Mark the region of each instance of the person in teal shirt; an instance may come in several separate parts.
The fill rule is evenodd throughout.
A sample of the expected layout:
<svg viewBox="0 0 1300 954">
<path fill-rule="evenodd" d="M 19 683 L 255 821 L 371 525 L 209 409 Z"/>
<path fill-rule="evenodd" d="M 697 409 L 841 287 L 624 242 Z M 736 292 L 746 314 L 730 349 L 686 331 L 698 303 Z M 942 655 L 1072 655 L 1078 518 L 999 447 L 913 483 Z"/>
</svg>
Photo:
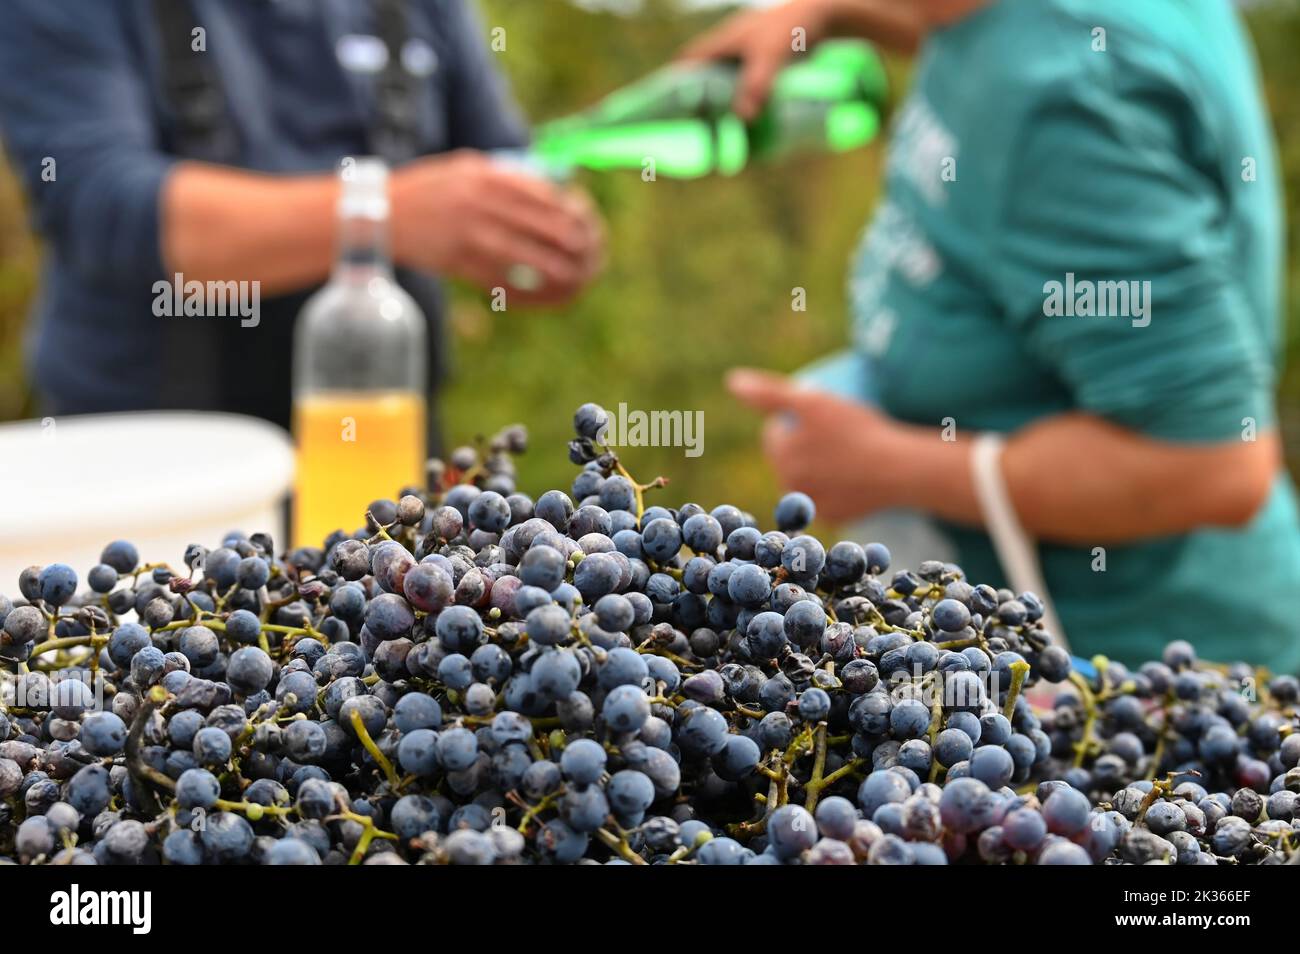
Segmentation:
<svg viewBox="0 0 1300 954">
<path fill-rule="evenodd" d="M 1000 472 L 1017 517 L 1036 544 L 1046 588 L 1076 655 L 1102 654 L 1130 663 L 1158 657 L 1169 640 L 1189 639 L 1208 660 L 1253 662 L 1280 672 L 1300 671 L 1300 522 L 1275 427 L 1274 396 L 1280 343 L 1282 230 L 1278 167 L 1249 42 L 1229 0 L 798 0 L 730 20 L 687 51 L 693 57 L 737 56 L 744 64 L 736 108 L 752 116 L 779 66 L 792 57 L 790 36 L 858 35 L 919 51 L 910 90 L 893 120 L 883 197 L 856 259 L 850 280 L 855 357 L 869 370 L 854 401 L 762 372 L 737 369 L 728 380 L 736 396 L 767 413 L 765 450 L 784 483 L 812 494 L 822 515 L 841 521 L 885 508 L 912 507 L 937 519 L 972 581 L 1007 582 L 980 515 L 971 448 L 980 431 L 1005 435 Z"/>
</svg>

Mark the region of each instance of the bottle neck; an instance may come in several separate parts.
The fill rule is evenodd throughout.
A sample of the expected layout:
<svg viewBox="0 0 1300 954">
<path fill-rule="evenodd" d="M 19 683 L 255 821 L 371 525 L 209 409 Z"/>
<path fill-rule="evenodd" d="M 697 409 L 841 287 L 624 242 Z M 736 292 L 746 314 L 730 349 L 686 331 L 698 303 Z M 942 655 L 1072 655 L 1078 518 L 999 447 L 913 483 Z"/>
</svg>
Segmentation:
<svg viewBox="0 0 1300 954">
<path fill-rule="evenodd" d="M 392 265 L 388 250 L 387 219 L 364 215 L 353 215 L 343 214 L 339 220 L 338 249 L 332 276 L 335 281 L 364 282 L 374 277 L 392 278 Z"/>
</svg>

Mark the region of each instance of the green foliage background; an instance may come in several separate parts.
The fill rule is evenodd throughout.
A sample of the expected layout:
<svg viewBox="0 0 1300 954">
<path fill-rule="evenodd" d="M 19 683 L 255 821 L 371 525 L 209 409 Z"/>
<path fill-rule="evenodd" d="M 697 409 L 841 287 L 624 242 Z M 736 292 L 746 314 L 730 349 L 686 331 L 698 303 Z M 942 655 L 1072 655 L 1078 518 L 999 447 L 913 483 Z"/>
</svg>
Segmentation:
<svg viewBox="0 0 1300 954">
<path fill-rule="evenodd" d="M 573 407 L 585 400 L 644 409 L 703 410 L 704 454 L 687 459 L 681 449 L 640 448 L 624 452 L 630 469 L 642 480 L 662 473 L 673 481 L 668 497 L 714 505 L 726 498 L 766 513 L 775 488 L 755 450 L 757 419 L 732 401 L 721 386 L 724 370 L 739 364 L 790 370 L 846 340 L 845 282 L 847 259 L 875 201 L 883 151 L 878 147 L 839 157 L 816 157 L 774 167 L 754 167 L 736 178 L 644 182 L 637 172 L 584 178 L 608 220 L 610 261 L 605 275 L 579 302 L 559 312 L 492 311 L 469 300 L 458 299 L 456 377 L 446 401 L 448 435 L 464 437 L 467 428 L 518 419 L 530 425 L 535 450 L 523 462 L 525 487 L 566 486 L 573 470 L 562 452 Z M 657 67 L 715 16 L 684 16 L 670 2 L 649 2 L 635 19 L 582 12 L 561 4 L 490 0 L 482 5 L 488 22 L 507 27 L 507 47 L 501 59 L 529 116 L 540 121 L 585 106 L 605 92 Z M 791 289 L 806 288 L 807 312 L 791 311 Z"/>
<path fill-rule="evenodd" d="M 876 200 L 883 151 L 880 145 L 851 155 L 805 159 L 724 179 L 643 182 L 637 173 L 584 178 L 608 221 L 610 260 L 604 276 L 579 302 L 563 310 L 492 312 L 480 297 L 460 289 L 453 300 L 454 372 L 443 405 L 447 438 L 459 442 L 517 420 L 529 425 L 534 449 L 520 461 L 525 489 L 566 486 L 573 472 L 564 454 L 572 408 L 586 399 L 644 409 L 703 410 L 705 422 L 704 456 L 688 460 L 679 449 L 637 449 L 626 454 L 628 465 L 642 480 L 663 473 L 674 482 L 668 496 L 712 506 L 725 498 L 766 516 L 777 489 L 755 449 L 758 419 L 732 403 L 721 384 L 725 370 L 738 364 L 791 370 L 846 341 L 844 286 L 849 255 Z M 647 0 L 635 18 L 588 12 L 555 0 L 480 0 L 486 24 L 506 28 L 506 49 L 497 55 L 529 117 L 539 121 L 572 111 L 663 63 L 687 39 L 718 17 L 718 12 L 684 14 L 673 0 Z M 1289 365 L 1280 396 L 1292 472 L 1300 472 L 1300 145 L 1300 7 L 1286 0 L 1255 8 L 1250 15 L 1285 169 L 1288 219 Z M 19 343 L 38 258 L 12 181 L 0 175 L 0 420 L 32 412 L 22 379 Z M 807 291 L 807 312 L 790 310 L 791 289 Z M 897 87 L 906 83 L 907 62 L 889 62 Z M 835 466 L 834 448 L 827 448 L 827 466 Z"/>
</svg>

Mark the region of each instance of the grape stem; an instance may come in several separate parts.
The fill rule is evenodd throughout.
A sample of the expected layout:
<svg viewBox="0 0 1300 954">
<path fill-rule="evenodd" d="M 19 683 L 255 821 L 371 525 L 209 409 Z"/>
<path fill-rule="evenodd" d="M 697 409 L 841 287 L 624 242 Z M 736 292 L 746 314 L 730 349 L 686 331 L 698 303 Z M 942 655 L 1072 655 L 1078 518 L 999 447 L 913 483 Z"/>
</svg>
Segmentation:
<svg viewBox="0 0 1300 954">
<path fill-rule="evenodd" d="M 218 799 L 214 804 L 218 809 L 225 811 L 236 811 L 245 814 L 250 821 L 255 822 L 266 816 L 281 817 L 286 817 L 295 813 L 296 809 L 292 807 L 280 806 L 265 806 L 258 803 L 252 803 L 245 801 L 233 802 L 222 799 Z"/>
<path fill-rule="evenodd" d="M 154 711 L 168 699 L 168 693 L 160 686 L 154 686 L 144 694 L 131 725 L 124 748 L 127 769 L 141 797 L 152 800 L 155 813 L 161 812 L 161 806 L 150 785 L 175 793 L 176 783 L 168 776 L 146 763 L 142 757 L 140 750 L 146 728 Z"/>
<path fill-rule="evenodd" d="M 931 752 L 931 768 L 929 774 L 928 781 L 934 783 L 938 776 L 941 765 L 934 753 L 935 745 L 937 736 L 942 729 L 945 721 L 942 705 L 942 690 L 931 681 L 931 690 L 934 694 L 934 700 L 931 706 L 931 720 L 928 732 L 928 739 Z"/>
<path fill-rule="evenodd" d="M 565 788 L 561 787 L 546 795 L 533 806 L 529 806 L 516 794 L 512 792 L 514 802 L 527 808 L 517 829 L 521 835 L 527 835 L 529 826 L 539 815 L 553 804 L 564 792 Z"/>
<path fill-rule="evenodd" d="M 370 816 L 357 813 L 350 810 L 340 798 L 339 805 L 340 811 L 335 815 L 327 817 L 325 821 L 345 820 L 355 822 L 362 827 L 362 832 L 348 862 L 349 866 L 360 865 L 373 839 L 378 838 L 395 841 L 399 840 L 396 834 L 378 829 Z"/>
<path fill-rule="evenodd" d="M 387 533 L 387 526 L 392 526 L 392 523 L 386 526 L 382 524 L 376 519 L 371 511 L 367 510 L 365 515 L 368 521 L 373 523 L 378 529 L 377 531 L 367 542 L 371 544 L 378 542 L 381 540 L 391 541 L 394 539 Z"/>
<path fill-rule="evenodd" d="M 770 780 L 767 797 L 762 801 L 763 809 L 755 819 L 729 826 L 730 833 L 738 838 L 760 833 L 765 830 L 768 818 L 778 805 L 785 787 L 785 766 L 778 756 L 778 751 L 773 749 L 768 759 L 778 765 L 775 770 L 759 765 L 759 772 Z M 674 863 L 694 849 L 684 846 L 670 856 L 669 863 Z"/>
<path fill-rule="evenodd" d="M 1098 708 L 1095 695 L 1084 677 L 1077 672 L 1072 671 L 1069 677 L 1071 682 L 1079 689 L 1084 705 L 1086 714 L 1082 737 L 1075 745 L 1074 767 L 1081 767 L 1092 744 Z"/>
<path fill-rule="evenodd" d="M 1108 662 L 1105 656 L 1097 655 L 1092 660 L 1097 669 L 1100 688 L 1095 694 L 1086 680 L 1078 671 L 1072 671 L 1069 676 L 1070 681 L 1079 691 L 1083 701 L 1086 714 L 1083 735 L 1075 745 L 1075 767 L 1081 767 L 1090 751 L 1095 747 L 1095 727 L 1101 704 L 1117 695 L 1125 694 L 1133 690 L 1133 681 L 1126 681 L 1117 686 L 1111 687 L 1107 682 Z"/>
<path fill-rule="evenodd" d="M 615 471 L 632 485 L 634 491 L 636 507 L 636 516 L 639 523 L 645 511 L 644 492 L 651 489 L 661 488 L 667 485 L 668 479 L 662 476 L 657 477 L 648 484 L 640 484 L 624 466 L 616 454 L 603 444 L 597 444 L 602 453 L 609 455 L 613 462 Z"/>
<path fill-rule="evenodd" d="M 1145 818 L 1151 806 L 1172 788 L 1172 782 L 1168 779 L 1163 780 L 1154 780 L 1152 787 L 1142 800 L 1137 814 L 1134 820 L 1134 826 L 1141 826 L 1145 824 Z"/>
<path fill-rule="evenodd" d="M 31 652 L 28 658 L 32 660 L 45 653 L 65 648 L 80 646 L 92 645 L 96 637 L 92 635 L 53 638 L 37 645 Z"/>
<path fill-rule="evenodd" d="M 668 860 L 668 864 L 678 864 L 692 853 L 697 850 L 713 838 L 712 834 L 706 831 L 698 833 L 695 842 L 691 845 L 682 845 L 671 854 Z"/>
<path fill-rule="evenodd" d="M 364 723 L 359 710 L 353 710 L 350 716 L 350 722 L 358 738 L 366 750 L 381 768 L 391 788 L 395 791 L 399 788 L 399 780 L 391 762 L 380 750 L 370 735 Z"/>
<path fill-rule="evenodd" d="M 1154 780 L 1155 776 L 1164 757 L 1169 731 L 1169 715 L 1168 706 L 1174 701 L 1174 695 L 1172 689 L 1167 693 L 1165 703 L 1161 708 L 1162 722 L 1158 733 L 1155 747 L 1146 776 L 1147 780 Z"/>
<path fill-rule="evenodd" d="M 599 828 L 595 833 L 599 839 L 623 859 L 634 865 L 646 865 L 646 861 L 642 857 L 632 850 L 625 837 L 621 835 L 615 835 L 604 828 Z"/>
<path fill-rule="evenodd" d="M 823 721 L 818 723 L 817 727 L 814 733 L 814 762 L 811 776 L 805 787 L 806 794 L 805 809 L 811 813 L 815 808 L 824 784 L 823 776 L 827 751 L 827 723 Z"/>
<path fill-rule="evenodd" d="M 1012 678 L 1006 701 L 1004 705 L 1003 715 L 1009 722 L 1012 718 L 1016 702 L 1023 687 L 1026 677 L 1030 670 L 1029 664 L 1022 660 L 1017 660 L 1010 665 Z"/>
<path fill-rule="evenodd" d="M 823 777 L 820 784 L 821 789 L 828 787 L 843 778 L 851 775 L 866 764 L 866 760 L 862 758 L 854 758 L 847 762 L 839 768 Z"/>
</svg>

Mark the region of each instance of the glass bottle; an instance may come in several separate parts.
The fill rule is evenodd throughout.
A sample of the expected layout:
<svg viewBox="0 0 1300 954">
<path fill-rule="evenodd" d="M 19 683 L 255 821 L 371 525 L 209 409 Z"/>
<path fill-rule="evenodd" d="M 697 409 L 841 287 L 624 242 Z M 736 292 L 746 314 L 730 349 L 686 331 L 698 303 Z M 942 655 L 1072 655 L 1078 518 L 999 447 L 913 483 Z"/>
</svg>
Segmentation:
<svg viewBox="0 0 1300 954">
<path fill-rule="evenodd" d="M 738 63 L 722 61 L 694 64 L 672 64 L 614 92 L 589 109 L 540 126 L 528 157 L 532 164 L 557 176 L 577 166 L 597 170 L 644 169 L 652 158 L 656 174 L 687 179 L 713 173 L 733 175 L 754 159 L 767 160 L 808 151 L 840 152 L 866 144 L 877 136 L 887 85 L 882 64 L 870 44 L 854 40 L 832 40 L 798 56 L 778 74 L 762 111 L 750 124 L 731 111 L 739 70 Z"/>
<path fill-rule="evenodd" d="M 395 280 L 387 246 L 389 212 L 388 171 L 382 159 L 345 159 L 340 172 L 341 192 L 338 207 L 338 255 L 329 281 L 306 302 L 295 324 L 293 372 L 294 428 L 298 459 L 292 535 L 297 545 L 321 546 L 325 537 L 336 529 L 353 530 L 364 525 L 367 505 L 378 498 L 392 498 L 402 487 L 422 484 L 426 452 L 426 320 L 419 307 Z"/>
</svg>

